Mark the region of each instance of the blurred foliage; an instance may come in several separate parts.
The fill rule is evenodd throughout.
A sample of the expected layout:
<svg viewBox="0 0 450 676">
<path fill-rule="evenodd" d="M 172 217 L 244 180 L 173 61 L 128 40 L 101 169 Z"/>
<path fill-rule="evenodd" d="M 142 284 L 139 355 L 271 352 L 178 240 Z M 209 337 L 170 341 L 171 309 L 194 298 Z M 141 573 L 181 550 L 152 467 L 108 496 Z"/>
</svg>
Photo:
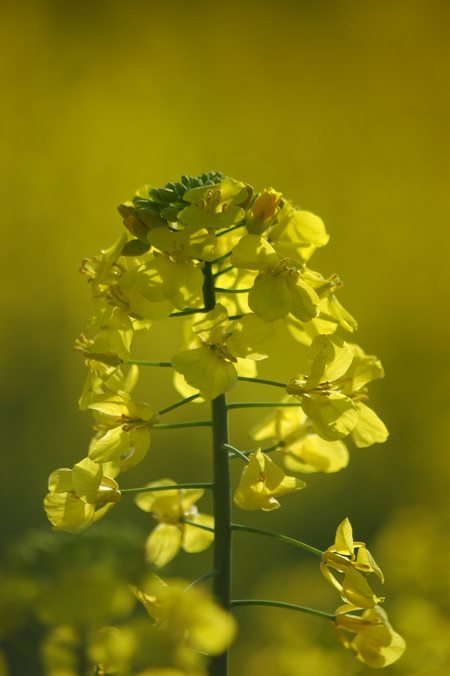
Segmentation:
<svg viewBox="0 0 450 676">
<path fill-rule="evenodd" d="M 73 3 L 19 0 L 2 3 L 0 71 L 4 85 L 0 190 L 4 228 L 2 252 L 3 326 L 1 337 L 3 461 L 1 477 L 2 542 L 18 541 L 27 529 L 43 526 L 49 534 L 30 535 L 41 555 L 30 554 L 25 574 L 21 561 L 3 554 L 1 633 L 11 674 L 39 673 L 37 653 L 45 629 L 35 618 L 40 589 L 65 583 L 56 550 L 72 538 L 49 532 L 41 506 L 48 475 L 55 466 L 70 466 L 83 454 L 90 437 L 90 421 L 76 410 L 85 370 L 71 347 L 91 311 L 86 290 L 76 270 L 80 260 L 115 241 L 122 224 L 115 205 L 129 198 L 141 183 L 161 185 L 177 176 L 218 169 L 262 188 L 272 184 L 324 219 L 332 241 L 316 258 L 324 273 L 338 272 L 346 283 L 342 301 L 359 320 L 358 342 L 381 357 L 387 376 L 371 397 L 390 430 L 390 440 L 384 446 L 352 450 L 349 468 L 336 475 L 311 476 L 300 499 L 265 517 L 264 524 L 324 547 L 331 543 L 336 525 L 347 515 L 361 539 L 371 543 L 379 532 L 377 557 L 389 581 L 390 618 L 409 643 L 409 650 L 391 673 L 445 675 L 449 657 L 443 633 L 448 632 L 447 552 L 444 546 L 449 491 L 448 352 L 450 325 L 445 305 L 449 284 L 449 220 L 450 7 L 446 0 L 319 1 L 230 3 L 218 8 L 202 0 L 195 3 L 104 0 Z M 260 651 L 247 637 L 235 651 L 236 671 L 251 676 L 262 666 L 274 676 L 365 673 L 338 644 L 334 636 L 322 640 L 320 620 L 295 617 L 270 609 L 263 611 L 239 610 L 243 632 L 248 617 Z M 236 590 L 255 595 L 263 583 L 265 595 L 294 594 L 298 553 L 239 533 L 236 537 Z M 208 435 L 203 430 L 189 435 L 174 431 L 160 439 L 137 474 L 130 473 L 130 486 L 167 475 L 183 481 L 209 479 Z M 143 548 L 149 519 L 124 499 L 114 517 L 117 540 Z M 247 448 L 252 442 L 246 432 L 259 418 L 256 412 L 233 413 L 233 443 Z M 141 352 L 163 359 L 171 354 L 178 338 L 156 331 Z M 298 573 L 298 603 L 318 604 L 323 594 L 303 568 Z M 173 565 L 174 574 L 199 575 L 208 553 L 190 561 L 183 554 Z M 280 379 L 290 372 L 290 359 L 282 345 L 273 375 Z M 157 386 L 162 405 L 173 401 L 173 391 L 162 373 Z M 82 536 L 90 556 L 110 545 L 94 544 L 99 530 Z M 134 557 L 119 555 L 132 578 Z M 255 576 L 255 560 L 264 563 L 263 580 Z M 261 515 L 250 515 L 254 526 L 262 523 Z M 83 569 L 74 556 L 73 571 Z M 41 622 L 51 612 L 40 609 Z"/>
</svg>

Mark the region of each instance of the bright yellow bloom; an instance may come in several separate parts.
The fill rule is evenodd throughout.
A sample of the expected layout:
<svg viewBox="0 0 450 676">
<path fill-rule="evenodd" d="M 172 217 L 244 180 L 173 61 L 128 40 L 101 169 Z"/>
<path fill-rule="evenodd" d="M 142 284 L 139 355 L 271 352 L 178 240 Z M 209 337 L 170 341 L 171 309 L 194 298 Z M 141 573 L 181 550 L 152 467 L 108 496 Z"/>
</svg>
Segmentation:
<svg viewBox="0 0 450 676">
<path fill-rule="evenodd" d="M 347 517 L 338 527 L 336 532 L 335 543 L 322 554 L 321 569 L 324 576 L 339 592 L 344 601 L 358 608 L 370 608 L 383 601 L 382 597 L 375 596 L 367 581 L 367 576 L 373 572 L 383 583 L 384 578 L 381 570 L 366 547 L 365 543 L 353 541 L 352 527 Z M 334 570 L 343 575 L 342 582 L 337 579 Z"/>
<path fill-rule="evenodd" d="M 386 612 L 379 606 L 366 610 L 360 615 L 343 614 L 348 612 L 348 607 L 345 606 L 337 610 L 335 622 L 339 638 L 345 647 L 354 653 L 358 659 L 373 668 L 383 668 L 397 661 L 402 655 L 406 647 L 404 639 L 394 630 L 389 622 Z"/>
<path fill-rule="evenodd" d="M 150 443 L 150 428 L 159 421 L 159 416 L 149 404 L 135 402 L 124 392 L 120 394 L 108 394 L 95 398 L 88 406 L 94 413 L 96 434 L 92 440 L 89 449 L 89 457 L 96 462 L 111 463 L 116 467 L 116 472 L 124 472 L 141 462 L 147 453 Z"/>
<path fill-rule="evenodd" d="M 332 473 L 338 471 L 347 466 L 349 457 L 348 451 L 344 443 L 340 441 L 328 441 L 323 439 L 314 432 L 311 422 L 300 408 L 292 408 L 282 407 L 264 421 L 253 429 L 252 436 L 255 440 L 279 444 L 279 449 L 283 454 L 283 458 L 286 468 L 292 471 L 307 473 L 318 472 Z"/>
<path fill-rule="evenodd" d="M 233 251 L 231 258 L 232 264 L 239 268 L 260 271 L 248 296 L 249 306 L 253 311 L 267 321 L 272 321 L 284 317 L 290 313 L 302 321 L 306 322 L 317 316 L 319 298 L 313 288 L 304 280 L 300 269 L 288 258 L 280 256 L 269 242 L 265 239 L 256 235 L 244 235 Z"/>
<path fill-rule="evenodd" d="M 214 534 L 192 525 L 183 523 L 184 519 L 212 528 L 214 527 L 214 520 L 212 516 L 200 514 L 194 503 L 204 495 L 204 489 L 178 489 L 172 490 L 139 493 L 135 499 L 136 504 L 145 512 L 150 512 L 159 523 L 147 539 L 145 547 L 147 561 L 161 568 L 176 556 L 181 549 L 189 553 L 201 552 L 208 548 L 214 539 Z M 148 487 L 164 485 L 171 486 L 176 483 L 170 479 L 163 479 L 147 484 Z"/>
<path fill-rule="evenodd" d="M 236 624 L 233 616 L 222 609 L 203 591 L 196 587 L 187 588 L 178 584 L 167 584 L 154 575 L 153 579 L 145 593 L 137 588 L 133 590 L 138 600 L 143 604 L 150 616 L 160 625 L 165 637 L 172 643 L 180 645 L 184 644 L 193 650 L 215 655 L 223 653 L 234 639 L 236 632 Z"/>
<path fill-rule="evenodd" d="M 239 485 L 234 494 L 234 503 L 243 510 L 257 510 L 270 511 L 280 507 L 277 497 L 302 489 L 306 486 L 305 482 L 292 476 L 287 476 L 282 469 L 265 454 L 259 450 L 249 456 L 249 462 L 244 466 Z"/>
<path fill-rule="evenodd" d="M 156 250 L 155 257 L 151 265 L 158 271 L 162 281 L 162 293 L 177 308 L 181 310 L 188 307 L 201 307 L 203 300 L 202 288 L 204 280 L 202 271 L 199 265 L 195 263 L 194 259 L 208 260 L 214 256 L 216 241 L 216 237 L 203 230 L 195 232 L 187 228 L 181 231 L 172 231 L 165 227 L 153 229 L 148 238 Z"/>
<path fill-rule="evenodd" d="M 102 465 L 85 458 L 70 469 L 66 468 L 56 470 L 50 475 L 48 484 L 49 492 L 44 501 L 44 507 L 48 518 L 56 530 L 61 530 L 75 533 L 79 532 L 98 520 L 120 499 L 121 495 L 117 482 L 109 476 L 105 475 Z"/>
<path fill-rule="evenodd" d="M 130 394 L 134 388 L 138 380 L 139 370 L 137 365 L 131 365 L 126 374 L 121 367 L 113 366 L 93 360 L 86 360 L 86 364 L 88 372 L 79 401 L 79 409 L 86 410 L 91 402 L 100 397 L 108 393 L 112 395 Z"/>
<path fill-rule="evenodd" d="M 257 361 L 267 357 L 273 343 L 274 331 L 273 326 L 253 314 L 246 315 L 239 320 L 229 321 L 226 309 L 219 303 L 215 308 L 192 325 L 199 347 L 179 352 L 171 359 L 175 370 L 182 374 L 189 385 L 198 390 L 204 399 L 213 399 L 232 388 L 237 380 L 237 365 L 240 359 Z"/>
<path fill-rule="evenodd" d="M 359 346 L 346 344 L 339 336 L 318 335 L 313 341 L 310 348 L 310 367 L 309 374 L 296 376 L 286 388 L 288 393 L 298 397 L 301 401 L 304 412 L 310 419 L 317 434 L 330 441 L 342 438 L 350 434 L 358 447 L 368 446 L 373 443 L 385 441 L 388 435 L 387 429 L 374 411 L 361 401 L 367 398 L 365 385 L 371 380 L 383 375 L 381 364 L 376 357 L 365 355 Z"/>
<path fill-rule="evenodd" d="M 239 206 L 247 201 L 249 193 L 249 189 L 245 184 L 230 178 L 225 178 L 218 183 L 191 189 L 184 193 L 183 200 L 191 204 L 178 213 L 178 221 L 196 230 L 201 229 L 212 231 L 231 227 L 242 221 L 245 215 L 245 210 Z"/>
<path fill-rule="evenodd" d="M 284 201 L 276 222 L 269 232 L 270 239 L 274 244 L 275 249 L 280 256 L 287 257 L 301 265 L 307 262 L 317 248 L 326 245 L 330 239 L 322 219 L 310 212 L 294 208 L 288 201 Z"/>
<path fill-rule="evenodd" d="M 112 365 L 117 365 L 130 359 L 130 352 L 133 335 L 133 324 L 125 311 L 102 302 L 97 313 L 90 321 L 85 331 L 75 342 L 75 349 L 83 353 L 89 358 Z"/>
</svg>

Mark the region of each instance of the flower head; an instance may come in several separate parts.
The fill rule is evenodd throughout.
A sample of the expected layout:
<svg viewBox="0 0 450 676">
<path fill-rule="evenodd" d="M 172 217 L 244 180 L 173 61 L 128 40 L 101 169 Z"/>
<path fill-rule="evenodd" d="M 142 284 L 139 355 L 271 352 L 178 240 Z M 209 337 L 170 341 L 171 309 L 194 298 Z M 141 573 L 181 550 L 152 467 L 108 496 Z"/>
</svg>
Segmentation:
<svg viewBox="0 0 450 676">
<path fill-rule="evenodd" d="M 305 482 L 292 476 L 287 476 L 282 469 L 265 454 L 259 450 L 250 455 L 248 464 L 243 469 L 239 485 L 234 494 L 234 503 L 243 510 L 257 510 L 270 511 L 280 507 L 277 497 L 302 489 L 306 486 Z"/>
<path fill-rule="evenodd" d="M 215 538 L 213 533 L 184 522 L 184 519 L 214 529 L 214 520 L 212 516 L 199 513 L 195 504 L 204 494 L 203 489 L 169 489 L 176 483 L 170 479 L 162 479 L 146 485 L 149 487 L 167 485 L 168 490 L 153 492 L 144 492 L 137 495 L 134 502 L 144 511 L 149 512 L 159 522 L 147 539 L 145 547 L 147 561 L 161 567 L 165 565 L 176 556 L 181 549 L 189 553 L 201 552 L 208 548 Z"/>
<path fill-rule="evenodd" d="M 64 468 L 56 470 L 50 475 L 48 484 L 49 492 L 44 501 L 44 507 L 48 518 L 56 530 L 61 530 L 74 533 L 80 532 L 99 519 L 119 500 L 121 496 L 117 482 L 112 477 L 105 475 L 102 465 L 85 458 L 70 469 Z"/>
<path fill-rule="evenodd" d="M 338 610 L 335 619 L 335 623 L 339 638 L 345 647 L 354 653 L 358 659 L 373 668 L 383 668 L 397 661 L 402 655 L 406 646 L 404 639 L 393 629 L 383 608 L 379 606 L 366 610 L 360 615 L 347 614 L 349 609 L 346 605 Z"/>
<path fill-rule="evenodd" d="M 354 541 L 351 524 L 347 518 L 337 527 L 335 543 L 322 553 L 321 569 L 324 576 L 340 593 L 343 600 L 359 608 L 370 608 L 383 601 L 382 597 L 376 596 L 367 582 L 368 575 L 374 573 L 383 583 L 384 577 L 382 572 L 364 543 Z M 342 582 L 336 576 L 336 572 L 343 575 Z"/>
</svg>

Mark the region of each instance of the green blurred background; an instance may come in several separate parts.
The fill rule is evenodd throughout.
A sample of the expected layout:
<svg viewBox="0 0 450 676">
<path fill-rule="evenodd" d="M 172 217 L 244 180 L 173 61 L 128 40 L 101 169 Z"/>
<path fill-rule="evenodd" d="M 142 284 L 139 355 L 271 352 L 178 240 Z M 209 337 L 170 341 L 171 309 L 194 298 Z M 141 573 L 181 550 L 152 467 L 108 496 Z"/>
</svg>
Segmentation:
<svg viewBox="0 0 450 676">
<path fill-rule="evenodd" d="M 386 445 L 352 451 L 350 467 L 337 475 L 310 477 L 307 491 L 285 500 L 283 510 L 266 516 L 248 515 L 249 522 L 297 535 L 322 548 L 332 543 L 335 526 L 348 515 L 358 538 L 369 542 L 386 573 L 387 612 L 411 645 L 407 656 L 388 673 L 447 675 L 450 668 L 448 639 L 450 598 L 449 489 L 449 328 L 450 4 L 445 0 L 404 0 L 192 3 L 97 0 L 76 3 L 38 0 L 1 4 L 0 42 L 3 99 L 1 129 L 2 271 L 1 398 L 3 457 L 0 481 L 1 539 L 5 564 L 27 556 L 20 542 L 40 539 L 29 531 L 50 531 L 41 507 L 49 472 L 84 457 L 91 434 L 91 417 L 78 411 L 76 402 L 86 372 L 72 345 L 92 311 L 88 290 L 77 269 L 81 260 L 115 241 L 123 226 L 115 208 L 145 182 L 157 186 L 181 176 L 216 169 L 261 188 L 272 186 L 324 219 L 332 241 L 315 255 L 312 266 L 327 275 L 337 271 L 346 283 L 340 298 L 359 321 L 358 343 L 381 358 L 388 376 L 371 388 L 371 399 L 392 433 Z M 241 611 L 243 637 L 234 652 L 234 675 L 253 676 L 263 667 L 273 676 L 368 674 L 336 644 L 316 623 L 270 610 Z M 240 537 L 236 550 L 236 588 L 239 595 L 261 594 L 312 605 L 329 604 L 318 572 L 301 566 L 298 553 Z M 181 480 L 209 478 L 208 433 L 157 437 L 146 463 L 123 479 L 130 487 L 167 474 Z M 108 517 L 124 535 L 128 520 L 137 528 L 136 542 L 149 530 L 148 516 L 123 503 Z M 168 572 L 196 576 L 209 559 L 207 554 L 191 559 L 180 557 Z M 149 345 L 150 358 L 170 357 L 177 344 L 160 331 Z M 235 414 L 234 441 L 249 446 L 245 431 L 257 415 Z M 40 673 L 36 655 L 24 667 L 14 650 L 10 673 L 26 676 Z M 170 403 L 175 395 L 165 374 L 158 374 L 158 404 Z M 291 371 L 292 355 L 278 366 Z"/>
</svg>

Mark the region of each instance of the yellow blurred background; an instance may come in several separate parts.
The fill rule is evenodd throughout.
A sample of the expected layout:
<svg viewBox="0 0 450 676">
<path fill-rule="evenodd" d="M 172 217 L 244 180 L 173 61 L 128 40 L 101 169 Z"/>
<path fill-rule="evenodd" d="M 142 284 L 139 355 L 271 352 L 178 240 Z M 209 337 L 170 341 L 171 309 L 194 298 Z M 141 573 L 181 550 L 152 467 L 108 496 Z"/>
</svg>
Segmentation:
<svg viewBox="0 0 450 676">
<path fill-rule="evenodd" d="M 352 451 L 350 467 L 337 475 L 309 477 L 309 487 L 276 514 L 249 516 L 248 522 L 290 533 L 322 548 L 331 544 L 337 524 L 348 515 L 358 537 L 374 548 L 387 575 L 386 606 L 397 629 L 404 634 L 411 648 L 401 662 L 387 670 L 393 674 L 446 676 L 450 671 L 448 639 L 450 600 L 449 488 L 449 353 L 450 4 L 445 0 L 328 0 L 229 3 L 97 0 L 73 2 L 36 0 L 1 3 L 0 41 L 3 102 L 1 109 L 2 299 L 1 367 L 2 461 L 0 496 L 2 549 L 16 548 L 30 530 L 50 531 L 41 507 L 48 474 L 57 467 L 71 465 L 86 454 L 92 421 L 76 407 L 85 371 L 72 346 L 91 312 L 90 295 L 77 269 L 82 257 L 94 255 L 117 238 L 123 225 L 115 208 L 145 182 L 155 186 L 215 169 L 260 188 L 272 186 L 324 219 L 332 241 L 314 256 L 312 266 L 327 275 L 337 271 L 346 284 L 340 298 L 359 321 L 358 343 L 382 359 L 387 379 L 372 386 L 371 399 L 392 433 L 386 445 Z M 266 664 L 272 676 L 364 674 L 370 672 L 316 629 L 321 620 L 282 616 L 280 610 L 241 611 L 242 639 L 234 651 L 234 675 L 253 676 Z M 302 566 L 297 553 L 241 536 L 236 547 L 236 591 L 241 595 L 270 595 L 306 605 L 328 604 L 319 573 Z M 147 463 L 125 479 L 130 487 L 168 474 L 179 480 L 208 480 L 209 438 L 201 431 L 193 435 L 177 434 L 155 440 Z M 127 519 L 146 534 L 149 519 L 128 504 L 109 517 L 125 534 Z M 18 650 L 10 648 L 10 674 L 40 674 L 36 655 L 23 666 Z M 169 572 L 196 576 L 207 554 L 193 561 L 182 556 Z M 236 417 L 235 442 L 250 445 L 245 430 L 259 417 L 243 413 Z M 161 359 L 176 345 L 156 336 L 148 358 Z M 169 404 L 175 395 L 163 373 L 158 375 L 162 396 Z M 277 367 L 286 369 L 292 357 L 282 356 Z"/>
</svg>

